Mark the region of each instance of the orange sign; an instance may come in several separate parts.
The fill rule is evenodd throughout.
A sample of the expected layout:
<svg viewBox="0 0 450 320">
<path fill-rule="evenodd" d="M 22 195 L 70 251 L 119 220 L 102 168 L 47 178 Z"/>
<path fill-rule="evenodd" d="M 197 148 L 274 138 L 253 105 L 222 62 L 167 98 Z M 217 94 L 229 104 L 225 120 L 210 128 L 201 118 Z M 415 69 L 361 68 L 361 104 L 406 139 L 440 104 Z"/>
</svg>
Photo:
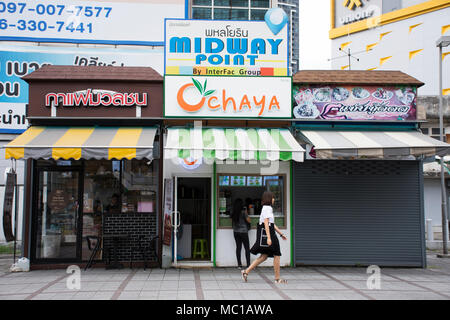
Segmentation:
<svg viewBox="0 0 450 320">
<path fill-rule="evenodd" d="M 245 77 L 200 77 L 166 76 L 165 83 L 165 116 L 184 117 L 257 117 L 291 118 L 289 97 L 291 93 L 291 78 L 287 77 L 259 78 Z M 176 92 L 174 99 L 173 93 Z"/>
</svg>

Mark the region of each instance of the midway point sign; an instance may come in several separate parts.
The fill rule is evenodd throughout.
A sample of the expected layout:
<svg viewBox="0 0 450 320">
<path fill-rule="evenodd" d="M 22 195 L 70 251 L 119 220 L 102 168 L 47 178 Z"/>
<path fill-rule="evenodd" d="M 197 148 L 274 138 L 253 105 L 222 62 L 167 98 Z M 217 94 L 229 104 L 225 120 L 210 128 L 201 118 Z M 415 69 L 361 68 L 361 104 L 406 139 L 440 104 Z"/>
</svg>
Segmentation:
<svg viewBox="0 0 450 320">
<path fill-rule="evenodd" d="M 289 67 L 289 49 L 287 16 L 282 9 L 276 8 L 267 12 L 265 21 L 238 21 L 165 19 L 165 75 L 205 75 L 228 76 L 287 76 Z"/>
</svg>

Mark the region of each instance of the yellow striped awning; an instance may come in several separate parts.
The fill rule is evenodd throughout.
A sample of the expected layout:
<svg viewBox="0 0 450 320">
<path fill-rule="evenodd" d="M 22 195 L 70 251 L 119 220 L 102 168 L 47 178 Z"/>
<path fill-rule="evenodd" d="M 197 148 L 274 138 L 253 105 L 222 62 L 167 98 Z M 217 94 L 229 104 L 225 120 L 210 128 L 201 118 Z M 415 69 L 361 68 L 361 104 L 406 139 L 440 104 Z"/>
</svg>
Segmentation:
<svg viewBox="0 0 450 320">
<path fill-rule="evenodd" d="M 149 159 L 153 159 L 153 145 L 157 129 L 156 127 L 57 127 L 31 126 L 29 129 L 5 146 L 5 159 L 24 159 L 72 159 L 76 160 L 81 159 L 140 159 L 144 158 Z"/>
</svg>

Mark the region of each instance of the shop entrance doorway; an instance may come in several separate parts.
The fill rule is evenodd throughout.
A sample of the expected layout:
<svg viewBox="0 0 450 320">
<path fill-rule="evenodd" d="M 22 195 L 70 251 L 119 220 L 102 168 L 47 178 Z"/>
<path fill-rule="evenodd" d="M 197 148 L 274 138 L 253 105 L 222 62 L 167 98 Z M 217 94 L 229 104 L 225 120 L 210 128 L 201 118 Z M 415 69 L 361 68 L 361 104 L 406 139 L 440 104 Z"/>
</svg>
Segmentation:
<svg viewBox="0 0 450 320">
<path fill-rule="evenodd" d="M 174 250 L 174 260 L 175 264 L 184 262 L 195 261 L 211 261 L 211 178 L 197 177 L 178 177 L 176 180 L 176 211 L 180 213 L 176 216 L 178 227 L 176 231 Z"/>
<path fill-rule="evenodd" d="M 38 182 L 35 187 L 35 203 L 34 221 L 36 233 L 34 235 L 34 260 L 56 261 L 60 262 L 79 261 L 81 252 L 80 240 L 81 238 L 80 227 L 81 223 L 80 218 L 80 192 L 81 188 L 80 179 L 81 173 L 80 168 L 63 167 L 51 169 L 41 168 L 38 171 Z"/>
</svg>

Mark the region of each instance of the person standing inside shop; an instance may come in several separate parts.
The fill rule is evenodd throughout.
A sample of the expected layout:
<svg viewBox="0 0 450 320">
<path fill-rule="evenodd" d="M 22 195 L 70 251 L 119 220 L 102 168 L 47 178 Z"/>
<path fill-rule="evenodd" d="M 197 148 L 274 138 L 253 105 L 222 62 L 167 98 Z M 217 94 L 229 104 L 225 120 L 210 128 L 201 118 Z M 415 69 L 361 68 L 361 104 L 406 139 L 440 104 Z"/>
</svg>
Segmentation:
<svg viewBox="0 0 450 320">
<path fill-rule="evenodd" d="M 110 214 L 115 213 L 121 213 L 121 209 L 119 201 L 119 195 L 115 193 L 115 194 L 112 195 L 110 205 L 109 203 L 106 207 L 106 212 Z"/>
<path fill-rule="evenodd" d="M 262 254 L 246 269 L 241 271 L 242 277 L 245 282 L 247 281 L 248 274 L 256 267 L 263 262 L 269 257 L 274 258 L 274 264 L 275 283 L 288 283 L 285 279 L 280 278 L 280 260 L 281 254 L 279 242 L 275 232 L 276 232 L 281 236 L 283 240 L 287 240 L 286 236 L 281 232 L 279 228 L 275 225 L 274 220 L 273 210 L 272 206 L 274 202 L 274 196 L 272 192 L 266 191 L 262 197 L 262 202 L 263 208 L 262 208 L 258 225 L 256 241 L 250 251 L 253 255 Z"/>
<path fill-rule="evenodd" d="M 251 220 L 250 219 L 247 211 L 243 204 L 242 199 L 238 199 L 234 202 L 232 214 L 231 216 L 232 220 L 232 224 L 235 242 L 236 242 L 236 255 L 239 269 L 243 268 L 242 267 L 241 256 L 242 245 L 244 245 L 245 255 L 248 268 L 250 265 L 250 253 L 248 232 L 250 225 Z"/>
</svg>

